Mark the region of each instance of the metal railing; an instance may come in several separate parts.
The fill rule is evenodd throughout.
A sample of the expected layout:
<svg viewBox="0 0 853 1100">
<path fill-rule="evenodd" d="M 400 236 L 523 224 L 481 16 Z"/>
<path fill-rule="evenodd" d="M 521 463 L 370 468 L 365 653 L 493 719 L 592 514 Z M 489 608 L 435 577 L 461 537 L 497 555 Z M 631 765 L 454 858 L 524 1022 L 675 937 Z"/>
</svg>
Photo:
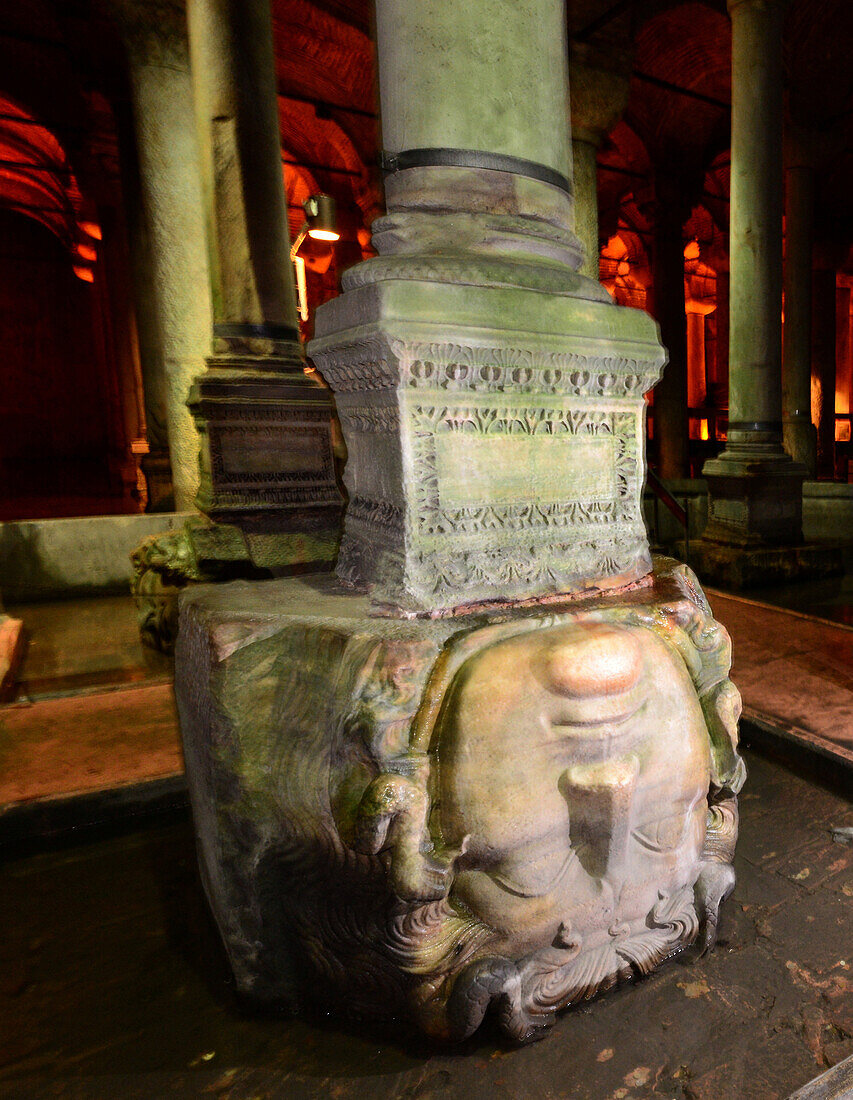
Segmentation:
<svg viewBox="0 0 853 1100">
<path fill-rule="evenodd" d="M 684 496 L 683 507 L 669 491 L 650 467 L 646 469 L 647 486 L 653 494 L 653 526 L 655 543 L 659 542 L 659 504 L 663 503 L 684 530 L 684 538 L 685 544 L 684 557 L 686 561 L 689 557 L 690 539 L 689 522 L 688 497 Z"/>
</svg>

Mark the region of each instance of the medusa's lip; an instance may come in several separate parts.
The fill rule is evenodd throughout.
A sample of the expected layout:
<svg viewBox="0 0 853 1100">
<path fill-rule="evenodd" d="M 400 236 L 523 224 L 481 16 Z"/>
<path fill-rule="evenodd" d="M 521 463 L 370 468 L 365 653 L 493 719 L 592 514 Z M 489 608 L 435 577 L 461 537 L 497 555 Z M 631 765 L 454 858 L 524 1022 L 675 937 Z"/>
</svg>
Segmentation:
<svg viewBox="0 0 853 1100">
<path fill-rule="evenodd" d="M 597 696 L 584 699 L 561 700 L 559 720 L 551 724 L 555 734 L 562 739 L 591 739 L 602 740 L 615 736 L 622 736 L 629 731 L 621 728 L 644 711 L 648 700 L 648 693 L 641 684 L 640 689 L 614 696 Z"/>
</svg>

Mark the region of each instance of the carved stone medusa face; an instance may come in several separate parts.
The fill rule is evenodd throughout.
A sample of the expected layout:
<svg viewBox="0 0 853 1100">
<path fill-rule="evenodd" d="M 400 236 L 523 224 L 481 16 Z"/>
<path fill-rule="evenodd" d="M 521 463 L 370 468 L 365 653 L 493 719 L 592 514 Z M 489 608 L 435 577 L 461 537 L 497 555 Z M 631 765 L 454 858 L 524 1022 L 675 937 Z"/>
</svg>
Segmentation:
<svg viewBox="0 0 853 1100">
<path fill-rule="evenodd" d="M 681 656 L 651 631 L 641 627 L 582 621 L 513 637 L 486 648 L 460 668 L 444 708 L 434 768 L 433 826 L 445 847 L 465 850 L 457 864 L 452 896 L 500 936 L 490 947 L 497 952 L 534 952 L 568 933 L 582 951 L 626 933 L 641 932 L 661 896 L 676 897 L 696 882 L 705 832 L 709 778 L 708 734 L 695 690 Z"/>
</svg>

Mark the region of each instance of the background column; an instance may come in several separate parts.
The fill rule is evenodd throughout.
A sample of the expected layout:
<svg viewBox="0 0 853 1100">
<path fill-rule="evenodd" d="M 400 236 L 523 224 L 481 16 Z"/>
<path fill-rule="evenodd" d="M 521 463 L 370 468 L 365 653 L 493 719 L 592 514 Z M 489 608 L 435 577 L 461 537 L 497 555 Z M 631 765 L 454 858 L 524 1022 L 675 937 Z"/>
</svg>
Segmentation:
<svg viewBox="0 0 853 1100">
<path fill-rule="evenodd" d="M 269 0 L 188 0 L 188 14 L 192 68 L 204 186 L 216 350 L 242 347 L 255 353 L 276 352 L 298 360 L 300 352 L 281 157 L 277 92 Z"/>
<path fill-rule="evenodd" d="M 154 6 L 141 0 L 113 0 L 114 10 L 128 48 L 142 198 L 149 245 L 158 333 L 165 376 L 166 418 L 176 510 L 192 509 L 199 484 L 199 438 L 186 402 L 193 381 L 205 368 L 205 355 L 210 351 L 210 303 L 208 295 L 198 291 L 209 282 L 196 132 L 183 5 L 163 0 Z"/>
<path fill-rule="evenodd" d="M 631 61 L 629 55 L 605 57 L 585 43 L 572 43 L 570 55 L 571 75 L 571 127 L 575 213 L 575 231 L 584 249 L 584 260 L 579 271 L 595 280 L 599 279 L 599 232 L 597 178 L 597 151 L 604 139 L 617 123 L 627 104 L 630 83 Z"/>
<path fill-rule="evenodd" d="M 784 441 L 786 449 L 794 459 L 805 466 L 809 477 L 814 477 L 816 472 L 816 437 L 811 414 L 812 258 L 814 211 L 814 170 L 811 164 L 794 162 L 785 171 L 785 227 L 783 389 Z"/>
<path fill-rule="evenodd" d="M 280 570 L 333 559 L 339 542 L 342 497 L 336 483 L 331 437 L 332 403 L 328 389 L 306 374 L 297 318 L 281 154 L 276 74 L 269 0 L 188 0 L 188 23 L 208 241 L 213 352 L 189 399 L 201 438 L 200 508 L 215 522 L 213 528 L 196 537 L 196 554 L 213 562 L 234 561 L 235 539 L 253 567 Z"/>
<path fill-rule="evenodd" d="M 732 545 L 789 544 L 801 541 L 803 467 L 791 461 L 782 446 L 781 335 L 782 279 L 782 24 L 784 0 L 729 0 L 732 28 L 732 135 L 731 156 L 729 427 L 726 450 L 706 463 L 703 472 L 709 484 L 709 521 L 704 538 Z"/>
</svg>

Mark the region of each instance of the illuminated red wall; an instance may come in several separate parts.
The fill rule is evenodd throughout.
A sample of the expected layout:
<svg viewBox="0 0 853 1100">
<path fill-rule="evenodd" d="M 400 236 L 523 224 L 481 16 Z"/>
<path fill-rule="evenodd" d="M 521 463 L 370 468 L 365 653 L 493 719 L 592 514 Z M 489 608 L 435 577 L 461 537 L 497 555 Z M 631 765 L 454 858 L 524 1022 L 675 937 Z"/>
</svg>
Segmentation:
<svg viewBox="0 0 853 1100">
<path fill-rule="evenodd" d="M 108 460 L 109 416 L 107 397 L 101 384 L 94 339 L 92 301 L 95 289 L 74 276 L 70 256 L 49 230 L 25 216 L 0 210 L 0 331 L 3 335 L 0 377 L 0 520 L 111 511 Z"/>
</svg>

